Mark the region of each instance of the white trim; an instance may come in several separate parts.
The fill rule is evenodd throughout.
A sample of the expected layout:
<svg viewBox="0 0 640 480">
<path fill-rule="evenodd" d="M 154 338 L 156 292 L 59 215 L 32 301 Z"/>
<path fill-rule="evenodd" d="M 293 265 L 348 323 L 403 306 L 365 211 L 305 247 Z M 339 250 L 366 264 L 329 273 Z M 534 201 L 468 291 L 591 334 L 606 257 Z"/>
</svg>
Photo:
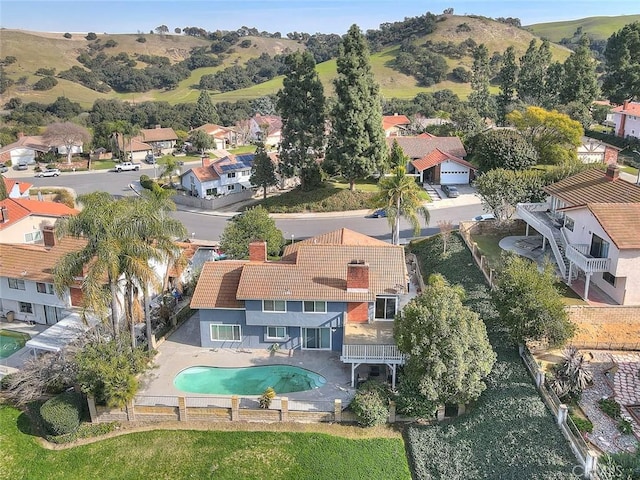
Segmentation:
<svg viewBox="0 0 640 480">
<path fill-rule="evenodd" d="M 302 309 L 303 313 L 318 314 L 326 314 L 327 312 L 327 302 L 325 301 L 314 301 L 310 300 L 304 301 L 303 299 L 302 304 Z M 311 301 L 314 305 L 314 310 L 312 311 L 307 311 L 305 308 L 305 303 L 306 303 Z M 324 305 L 324 311 L 319 311 L 315 310 L 316 303 L 323 303 Z"/>
<path fill-rule="evenodd" d="M 287 301 L 285 300 L 262 300 L 262 312 L 265 313 L 287 313 Z M 274 302 L 274 310 L 265 310 L 265 301 Z M 283 302 L 284 304 L 284 310 L 275 310 L 276 306 L 275 302 Z"/>
<path fill-rule="evenodd" d="M 390 321 L 394 321 L 395 316 L 398 312 L 398 306 L 399 302 L 397 296 L 387 295 L 381 295 L 376 297 L 374 304 L 374 321 L 382 321 L 386 322 Z M 381 318 L 376 316 L 376 304 L 379 299 L 393 299 L 395 302 L 395 307 L 394 316 L 391 318 Z M 385 315 L 386 313 L 386 307 L 385 309 Z"/>
<path fill-rule="evenodd" d="M 287 332 L 287 327 L 285 326 L 266 326 L 265 329 L 265 335 L 264 337 L 265 341 L 284 341 L 289 339 L 289 336 Z M 269 330 L 270 328 L 279 329 L 281 329 L 280 328 L 284 330 L 284 335 L 282 336 L 269 336 Z"/>
<path fill-rule="evenodd" d="M 237 324 L 226 324 L 210 323 L 209 327 L 210 333 L 210 341 L 227 342 L 242 342 L 242 330 L 241 325 Z M 232 327 L 235 331 L 236 326 L 239 334 L 239 338 L 237 340 L 233 339 L 224 339 L 214 338 L 213 333 L 213 326 L 218 327 Z M 219 328 L 218 330 L 218 337 L 219 335 Z"/>
<path fill-rule="evenodd" d="M 332 347 L 332 336 L 331 327 L 301 327 L 300 336 L 301 334 L 300 342 L 301 350 L 320 351 L 331 351 Z M 304 346 L 306 337 L 304 331 L 308 329 L 320 330 L 325 329 L 329 331 L 329 348 L 309 348 Z"/>
</svg>

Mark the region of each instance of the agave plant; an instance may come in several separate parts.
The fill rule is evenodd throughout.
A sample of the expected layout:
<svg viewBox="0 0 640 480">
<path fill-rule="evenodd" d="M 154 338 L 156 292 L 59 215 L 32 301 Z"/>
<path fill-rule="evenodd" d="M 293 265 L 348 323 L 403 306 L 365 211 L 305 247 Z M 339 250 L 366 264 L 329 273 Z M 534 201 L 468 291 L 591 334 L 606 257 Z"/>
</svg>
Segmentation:
<svg viewBox="0 0 640 480">
<path fill-rule="evenodd" d="M 563 361 L 555 369 L 554 376 L 549 384 L 557 395 L 561 398 L 568 396 L 579 396 L 583 390 L 589 386 L 592 382 L 593 378 L 592 372 L 587 367 L 587 362 L 582 354 L 576 347 L 568 347 L 563 352 Z"/>
</svg>

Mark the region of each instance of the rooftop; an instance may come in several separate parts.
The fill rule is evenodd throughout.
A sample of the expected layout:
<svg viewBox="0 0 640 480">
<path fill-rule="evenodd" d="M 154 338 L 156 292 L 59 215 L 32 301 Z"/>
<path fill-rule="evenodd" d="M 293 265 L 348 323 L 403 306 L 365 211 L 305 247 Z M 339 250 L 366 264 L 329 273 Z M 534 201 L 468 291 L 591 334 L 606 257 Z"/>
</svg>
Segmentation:
<svg viewBox="0 0 640 480">
<path fill-rule="evenodd" d="M 640 203 L 640 187 L 619 178 L 615 180 L 608 177 L 605 172 L 598 169 L 589 169 L 545 187 L 545 192 L 564 201 L 570 207 L 574 206 L 585 205 L 589 203 Z"/>
</svg>

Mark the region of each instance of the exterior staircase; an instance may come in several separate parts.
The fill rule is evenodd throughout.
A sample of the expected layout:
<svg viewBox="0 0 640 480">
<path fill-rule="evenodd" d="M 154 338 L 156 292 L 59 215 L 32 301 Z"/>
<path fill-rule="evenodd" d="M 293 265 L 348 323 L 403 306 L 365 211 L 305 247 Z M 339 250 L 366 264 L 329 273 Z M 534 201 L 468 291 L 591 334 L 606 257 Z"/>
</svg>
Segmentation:
<svg viewBox="0 0 640 480">
<path fill-rule="evenodd" d="M 423 186 L 424 190 L 428 193 L 432 201 L 433 202 L 437 202 L 441 200 L 441 199 L 440 195 L 436 189 L 432 184 L 428 183 L 424 183 Z"/>
</svg>

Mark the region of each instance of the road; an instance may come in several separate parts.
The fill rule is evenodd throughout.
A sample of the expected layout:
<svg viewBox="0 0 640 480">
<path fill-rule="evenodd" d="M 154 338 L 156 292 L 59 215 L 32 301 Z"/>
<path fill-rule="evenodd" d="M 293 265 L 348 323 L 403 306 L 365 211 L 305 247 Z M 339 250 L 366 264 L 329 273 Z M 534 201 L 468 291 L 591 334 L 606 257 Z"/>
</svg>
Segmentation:
<svg viewBox="0 0 640 480">
<path fill-rule="evenodd" d="M 389 224 L 385 218 L 367 218 L 362 214 L 345 213 L 344 215 L 327 217 L 319 216 L 276 219 L 276 224 L 287 240 L 306 238 L 340 228 L 345 227 L 376 238 L 389 241 L 391 237 Z M 35 187 L 61 186 L 73 189 L 77 194 L 88 193 L 95 191 L 105 191 L 115 196 L 129 196 L 134 194 L 128 185 L 138 180 L 142 172 L 103 172 L 79 173 L 65 174 L 58 177 L 36 178 L 32 176 L 9 174 L 11 178 L 31 182 Z M 213 215 L 209 212 L 203 212 L 179 210 L 171 214 L 184 224 L 190 236 L 201 240 L 218 241 L 228 221 L 228 217 Z M 448 206 L 437 205 L 429 209 L 431 218 L 429 226 L 422 229 L 420 236 L 431 235 L 438 232 L 437 221 L 448 220 L 455 224 L 462 220 L 467 220 L 483 212 L 481 205 L 475 200 L 468 199 L 459 201 L 465 204 Z M 401 239 L 406 239 L 414 236 L 409 224 L 401 220 Z M 142 171 L 149 170 L 148 174 L 152 177 L 154 167 L 142 164 Z"/>
</svg>

